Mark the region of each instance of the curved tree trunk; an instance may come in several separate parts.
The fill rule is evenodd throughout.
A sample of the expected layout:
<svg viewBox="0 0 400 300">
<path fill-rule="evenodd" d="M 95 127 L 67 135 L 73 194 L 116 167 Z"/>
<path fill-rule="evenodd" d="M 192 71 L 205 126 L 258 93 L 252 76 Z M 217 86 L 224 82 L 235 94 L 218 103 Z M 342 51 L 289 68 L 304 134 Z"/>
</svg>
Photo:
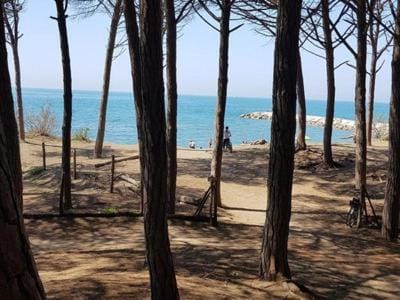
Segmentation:
<svg viewBox="0 0 400 300">
<path fill-rule="evenodd" d="M 177 73 L 176 69 L 177 43 L 177 35 L 174 0 L 165 0 L 165 14 L 167 29 L 166 55 L 167 63 L 167 94 L 168 98 L 167 117 L 167 143 L 168 165 L 168 203 L 167 208 L 170 215 L 175 213 L 177 167 Z"/>
<path fill-rule="evenodd" d="M 143 189 L 145 202 L 144 221 L 146 244 L 146 253 L 149 269 L 151 285 L 152 299 L 175 299 L 179 298 L 168 234 L 168 226 L 166 217 L 167 193 L 167 165 L 165 107 L 164 98 L 163 67 L 161 20 L 161 0 L 142 0 L 141 4 L 140 33 L 141 76 L 142 80 L 143 135 L 142 139 L 143 145 L 144 176 Z"/>
<path fill-rule="evenodd" d="M 366 176 L 367 154 L 366 122 L 366 112 L 365 108 L 366 100 L 366 69 L 367 47 L 367 34 L 366 11 L 366 4 L 364 0 L 357 0 L 357 50 L 356 75 L 355 98 L 356 124 L 356 151 L 355 176 L 356 188 L 359 190 L 360 194 L 361 207 L 364 207 L 366 194 Z M 362 209 L 359 210 L 358 226 L 361 226 L 361 215 Z"/>
<path fill-rule="evenodd" d="M 141 185 L 141 208 L 140 206 L 141 213 L 143 213 L 144 201 L 143 195 L 144 179 L 143 180 L 144 172 L 144 165 L 143 154 L 144 150 L 143 145 L 143 130 L 142 117 L 143 113 L 141 87 L 141 72 L 140 49 L 139 31 L 138 27 L 136 10 L 133 1 L 129 0 L 124 0 L 123 7 L 124 5 L 124 13 L 126 25 L 126 31 L 128 40 L 131 68 L 131 72 L 133 84 L 134 101 L 135 105 L 137 131 L 140 161 Z"/>
<path fill-rule="evenodd" d="M 296 147 L 296 151 L 306 150 L 307 148 L 306 141 L 305 136 L 306 138 L 306 102 L 304 85 L 304 81 L 302 67 L 301 55 L 299 49 L 298 53 L 297 68 L 297 89 L 298 111 L 298 129 Z"/>
<path fill-rule="evenodd" d="M 94 151 L 94 157 L 99 159 L 102 155 L 105 132 L 107 106 L 109 94 L 110 81 L 113 58 L 115 46 L 116 37 L 119 23 L 121 15 L 121 8 L 122 0 L 116 0 L 110 26 L 109 36 L 106 54 L 105 67 L 104 69 L 102 95 L 101 98 L 99 114 L 99 122 Z"/>
<path fill-rule="evenodd" d="M 66 24 L 66 17 L 64 9 L 64 0 L 55 0 L 57 11 L 57 20 L 60 38 L 60 44 L 62 59 L 63 75 L 64 97 L 64 110 L 62 130 L 62 178 L 61 183 L 63 186 L 61 189 L 64 209 L 68 209 L 72 208 L 71 195 L 71 170 L 70 166 L 71 146 L 71 131 L 72 109 L 72 84 L 70 60 L 67 29 Z"/>
<path fill-rule="evenodd" d="M 273 113 L 271 131 L 270 158 L 268 173 L 268 201 L 261 253 L 260 276 L 264 279 L 274 281 L 284 279 L 290 279 L 291 275 L 288 260 L 288 239 L 291 210 L 292 185 L 294 162 L 296 115 L 296 94 L 297 60 L 301 1 L 281 0 L 279 5 L 275 49 L 273 96 Z"/>
<path fill-rule="evenodd" d="M 231 4 L 230 0 L 222 0 L 221 12 L 220 29 L 219 67 L 218 90 L 218 96 L 216 109 L 215 132 L 213 154 L 211 166 L 211 174 L 215 179 L 215 184 L 216 188 L 215 195 L 216 201 L 218 206 L 222 206 L 220 185 L 221 187 L 222 159 L 224 123 L 227 96 L 228 74 L 228 65 L 229 43 Z"/>
<path fill-rule="evenodd" d="M 323 146 L 323 159 L 325 164 L 330 167 L 334 167 L 335 165 L 333 158 L 332 151 L 332 138 L 333 126 L 335 103 L 335 79 L 334 56 L 334 50 L 332 42 L 332 31 L 329 22 L 330 18 L 329 13 L 329 0 L 323 0 L 321 1 L 323 24 L 324 37 L 325 43 L 326 61 L 327 83 L 327 101 L 325 121 L 324 131 Z"/>
<path fill-rule="evenodd" d="M 390 107 L 389 132 L 389 158 L 388 171 L 385 200 L 382 218 L 382 236 L 389 241 L 394 241 L 398 238 L 399 232 L 400 191 L 400 0 L 397 0 L 397 11 L 393 53 L 392 64 L 392 93 Z"/>
<path fill-rule="evenodd" d="M 22 192 L 22 176 L 20 170 L 20 157 L 17 125 L 14 114 L 12 92 L 7 59 L 7 53 L 6 49 L 3 13 L 3 6 L 0 4 L 0 96 L 1 100 L 0 111 L 0 212 L 0 234 L 1 238 L 0 247 L 0 298 L 13 300 L 26 299 L 45 299 L 45 293 L 40 279 L 37 270 L 30 246 L 28 238 L 26 234 L 21 210 L 19 206 Z"/>
</svg>

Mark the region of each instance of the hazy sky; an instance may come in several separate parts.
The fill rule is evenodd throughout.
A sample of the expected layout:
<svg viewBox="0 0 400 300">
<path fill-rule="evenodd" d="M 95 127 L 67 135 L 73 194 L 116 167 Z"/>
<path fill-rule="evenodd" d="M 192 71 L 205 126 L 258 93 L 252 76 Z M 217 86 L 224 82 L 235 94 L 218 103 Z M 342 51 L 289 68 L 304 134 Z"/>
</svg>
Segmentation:
<svg viewBox="0 0 400 300">
<path fill-rule="evenodd" d="M 52 0 L 40 1 L 29 1 L 26 10 L 21 19 L 21 31 L 24 35 L 20 42 L 20 53 L 22 69 L 22 82 L 24 87 L 62 88 L 62 78 L 58 31 L 56 22 L 48 17 L 55 14 L 55 4 Z M 272 92 L 273 48 L 274 42 L 255 33 L 250 26 L 245 26 L 231 35 L 230 48 L 229 83 L 228 96 L 270 97 Z M 218 57 L 218 33 L 206 25 L 199 18 L 195 18 L 184 28 L 178 41 L 178 84 L 179 94 L 216 95 L 217 87 Z M 109 16 L 100 14 L 90 18 L 78 20 L 68 19 L 68 25 L 73 75 L 73 88 L 83 90 L 101 90 L 104 60 L 108 32 Z M 326 99 L 325 61 L 303 51 L 303 65 L 306 89 L 306 98 L 311 99 Z M 115 61 L 112 74 L 111 91 L 131 91 L 131 82 L 129 58 L 126 53 Z M 348 67 L 341 67 L 337 72 L 337 100 L 352 100 L 354 96 L 354 71 Z M 386 62 L 378 77 L 376 96 L 376 101 L 388 101 L 390 93 L 390 52 L 385 57 Z M 336 51 L 337 63 L 353 59 L 344 48 Z M 10 67 L 13 77 L 13 65 L 9 53 Z"/>
</svg>

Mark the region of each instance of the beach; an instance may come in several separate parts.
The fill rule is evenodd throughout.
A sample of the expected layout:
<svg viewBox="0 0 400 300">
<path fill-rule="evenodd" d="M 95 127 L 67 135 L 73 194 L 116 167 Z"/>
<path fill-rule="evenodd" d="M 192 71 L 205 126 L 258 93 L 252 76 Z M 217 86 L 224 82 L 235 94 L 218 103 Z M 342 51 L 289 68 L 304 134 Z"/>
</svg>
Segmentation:
<svg viewBox="0 0 400 300">
<path fill-rule="evenodd" d="M 383 242 L 379 230 L 365 228 L 358 230 L 345 227 L 345 219 L 349 201 L 354 195 L 354 146 L 350 144 L 334 144 L 334 158 L 343 168 L 327 170 L 319 164 L 323 152 L 320 145 L 310 145 L 309 150 L 296 153 L 289 247 L 289 259 L 294 281 L 305 284 L 321 298 L 367 298 L 376 295 L 392 298 L 400 293 L 400 274 L 398 273 L 400 246 Z M 258 280 L 258 266 L 267 197 L 266 182 L 268 159 L 268 145 L 258 146 L 236 146 L 233 153 L 224 153 L 222 173 L 222 198 L 223 208 L 219 209 L 219 227 L 214 228 L 205 223 L 171 220 L 169 227 L 173 255 L 181 297 L 187 299 L 208 299 L 246 298 L 259 299 L 268 297 L 298 299 L 296 292 L 287 287 Z M 150 296 L 148 273 L 145 258 L 143 224 L 141 218 L 118 217 L 114 218 L 60 218 L 39 220 L 31 219 L 25 220 L 39 271 L 49 298 L 115 298 L 144 299 Z M 91 159 L 93 143 L 73 141 L 73 148 L 77 149 L 77 179 L 73 181 L 73 211 L 105 212 L 109 210 L 139 212 L 139 198 L 124 181 L 117 180 L 114 194 L 109 193 L 110 165 L 95 169 L 94 164 L 110 160 L 111 155 L 126 157 L 138 153 L 135 145 L 106 144 L 105 158 L 100 160 Z M 57 213 L 60 172 L 60 142 L 56 139 L 46 140 L 48 171 L 32 176 L 32 168 L 42 166 L 41 139 L 35 138 L 21 144 L 24 179 L 24 212 L 34 214 Z M 177 197 L 200 198 L 208 187 L 207 179 L 210 168 L 211 152 L 178 149 L 178 178 Z M 387 144 L 380 142 L 368 150 L 368 190 L 377 214 L 382 212 L 387 163 L 386 158 Z M 140 180 L 138 159 L 116 164 L 116 175 L 125 174 L 136 180 Z M 189 213 L 188 204 L 177 204 L 177 212 Z"/>
</svg>

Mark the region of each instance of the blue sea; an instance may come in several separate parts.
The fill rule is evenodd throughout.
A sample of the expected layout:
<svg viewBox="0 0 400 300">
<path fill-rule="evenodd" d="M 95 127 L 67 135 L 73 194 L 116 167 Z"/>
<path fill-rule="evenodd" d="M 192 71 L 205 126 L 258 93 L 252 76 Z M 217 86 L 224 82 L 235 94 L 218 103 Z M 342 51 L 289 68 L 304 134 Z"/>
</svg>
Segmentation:
<svg viewBox="0 0 400 300">
<path fill-rule="evenodd" d="M 214 117 L 216 102 L 216 97 L 204 96 L 180 95 L 178 101 L 178 146 L 187 147 L 190 140 L 194 140 L 197 146 L 207 147 L 209 139 L 213 137 Z M 259 111 L 272 111 L 271 99 L 237 97 L 228 97 L 225 124 L 230 127 L 233 145 L 239 144 L 243 141 L 253 141 L 257 139 L 263 139 L 270 140 L 270 122 L 265 120 L 240 119 L 241 114 Z M 130 93 L 116 92 L 111 92 L 108 105 L 105 141 L 110 143 L 127 144 L 137 144 L 137 137 L 133 98 Z M 73 110 L 72 131 L 75 132 L 83 128 L 88 128 L 90 138 L 94 140 L 97 132 L 100 92 L 90 91 L 73 91 Z M 23 89 L 23 96 L 25 115 L 32 114 L 37 114 L 44 105 L 50 105 L 57 121 L 57 127 L 54 134 L 61 136 L 61 123 L 63 111 L 63 90 L 39 89 Z M 354 119 L 354 102 L 337 101 L 334 114 L 336 118 Z M 307 115 L 325 116 L 325 101 L 309 100 L 307 104 Z M 323 129 L 307 126 L 307 135 L 312 143 L 321 143 L 323 138 Z M 375 103 L 375 116 L 382 121 L 387 121 L 389 103 Z M 343 138 L 347 137 L 353 133 L 340 130 L 334 130 L 333 136 L 334 142 L 349 142 Z"/>
</svg>

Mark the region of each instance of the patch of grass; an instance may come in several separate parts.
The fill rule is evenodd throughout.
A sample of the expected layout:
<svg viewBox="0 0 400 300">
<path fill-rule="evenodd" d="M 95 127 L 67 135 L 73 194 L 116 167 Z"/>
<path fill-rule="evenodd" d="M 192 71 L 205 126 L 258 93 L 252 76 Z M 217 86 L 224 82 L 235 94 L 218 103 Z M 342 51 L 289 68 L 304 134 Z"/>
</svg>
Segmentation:
<svg viewBox="0 0 400 300">
<path fill-rule="evenodd" d="M 104 213 L 109 214 L 114 214 L 118 213 L 118 212 L 117 208 L 113 207 L 107 207 L 109 208 L 105 208 L 104 211 L 103 209 Z"/>
<path fill-rule="evenodd" d="M 81 141 L 90 142 L 90 139 L 88 135 L 89 129 L 90 128 L 82 128 L 80 129 L 74 133 L 72 139 L 74 140 Z"/>
<path fill-rule="evenodd" d="M 44 172 L 45 170 L 44 171 L 43 167 L 33 167 L 28 170 L 28 174 L 31 176 L 36 176 Z"/>
</svg>

